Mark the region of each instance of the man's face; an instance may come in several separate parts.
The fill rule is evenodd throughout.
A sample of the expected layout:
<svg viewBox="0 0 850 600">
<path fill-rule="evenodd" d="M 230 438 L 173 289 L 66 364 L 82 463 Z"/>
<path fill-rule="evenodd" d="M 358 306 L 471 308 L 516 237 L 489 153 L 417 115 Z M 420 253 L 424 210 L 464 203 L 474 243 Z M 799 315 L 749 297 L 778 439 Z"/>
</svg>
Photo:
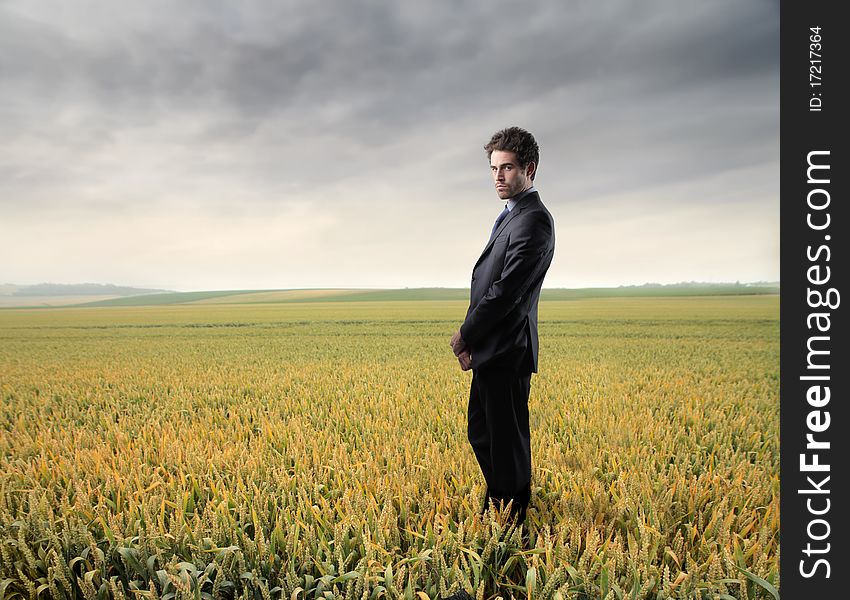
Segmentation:
<svg viewBox="0 0 850 600">
<path fill-rule="evenodd" d="M 500 199 L 511 199 L 532 185 L 531 176 L 537 166 L 533 163 L 529 163 L 524 169 L 520 167 L 514 152 L 495 150 L 491 153 L 490 161 L 491 169 L 497 193 Z"/>
</svg>

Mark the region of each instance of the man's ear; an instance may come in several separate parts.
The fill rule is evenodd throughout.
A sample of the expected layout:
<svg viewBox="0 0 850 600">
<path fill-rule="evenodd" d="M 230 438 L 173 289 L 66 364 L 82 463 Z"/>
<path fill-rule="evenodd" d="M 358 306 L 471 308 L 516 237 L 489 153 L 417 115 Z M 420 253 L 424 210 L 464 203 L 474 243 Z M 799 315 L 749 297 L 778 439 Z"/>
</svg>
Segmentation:
<svg viewBox="0 0 850 600">
<path fill-rule="evenodd" d="M 526 166 L 525 171 L 526 169 L 526 176 L 530 178 L 534 178 L 533 177 L 536 173 L 536 169 L 537 165 L 533 162 L 529 162 Z"/>
</svg>

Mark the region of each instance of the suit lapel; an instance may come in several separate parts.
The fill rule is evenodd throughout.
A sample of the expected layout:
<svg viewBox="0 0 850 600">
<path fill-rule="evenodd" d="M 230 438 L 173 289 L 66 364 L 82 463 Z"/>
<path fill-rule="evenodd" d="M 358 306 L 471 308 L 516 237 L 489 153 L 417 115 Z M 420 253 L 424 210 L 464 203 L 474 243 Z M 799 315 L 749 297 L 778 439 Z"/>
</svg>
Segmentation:
<svg viewBox="0 0 850 600">
<path fill-rule="evenodd" d="M 531 203 L 536 201 L 539 197 L 537 192 L 533 192 L 520 200 L 520 201 L 509 213 L 491 236 L 487 244 L 481 254 L 473 269 L 477 267 L 490 250 L 494 242 L 505 229 L 512 219 L 528 207 Z"/>
</svg>

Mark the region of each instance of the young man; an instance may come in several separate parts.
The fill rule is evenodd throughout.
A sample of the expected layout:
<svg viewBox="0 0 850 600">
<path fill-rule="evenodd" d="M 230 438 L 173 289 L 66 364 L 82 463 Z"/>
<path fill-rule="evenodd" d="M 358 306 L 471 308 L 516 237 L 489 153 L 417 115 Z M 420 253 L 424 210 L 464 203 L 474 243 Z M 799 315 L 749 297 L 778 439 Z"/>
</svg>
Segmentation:
<svg viewBox="0 0 850 600">
<path fill-rule="evenodd" d="M 531 460 L 528 407 L 531 373 L 537 371 L 538 343 L 537 315 L 540 290 L 554 253 L 554 222 L 533 185 L 539 162 L 538 144 L 530 133 L 518 127 L 511 127 L 495 133 L 486 147 L 497 195 L 505 204 L 493 227 L 490 238 L 472 271 L 470 303 L 465 320 L 450 342 L 462 370 L 473 370 L 468 409 L 468 437 L 487 484 L 483 510 L 487 509 L 490 500 L 506 505 L 512 500 L 511 515 L 519 524 L 524 521 L 530 498 Z"/>
</svg>

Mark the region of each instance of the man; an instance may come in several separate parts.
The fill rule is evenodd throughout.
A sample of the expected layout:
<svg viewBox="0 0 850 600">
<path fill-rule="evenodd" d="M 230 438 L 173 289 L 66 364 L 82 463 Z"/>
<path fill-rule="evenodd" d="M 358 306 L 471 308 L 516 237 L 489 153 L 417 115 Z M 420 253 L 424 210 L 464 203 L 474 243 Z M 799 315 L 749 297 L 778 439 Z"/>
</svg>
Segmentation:
<svg viewBox="0 0 850 600">
<path fill-rule="evenodd" d="M 462 325 L 452 338 L 450 344 L 463 370 L 473 369 L 468 408 L 468 437 L 487 484 L 483 513 L 491 500 L 504 506 L 512 500 L 510 516 L 519 524 L 524 521 L 530 498 L 531 461 L 528 407 L 531 373 L 537 371 L 538 345 L 537 315 L 540 290 L 554 253 L 554 222 L 533 185 L 539 162 L 538 144 L 530 133 L 518 127 L 512 127 L 496 132 L 485 147 L 498 197 L 506 203 L 493 228 L 488 242 L 473 269 L 469 309 Z"/>
</svg>

